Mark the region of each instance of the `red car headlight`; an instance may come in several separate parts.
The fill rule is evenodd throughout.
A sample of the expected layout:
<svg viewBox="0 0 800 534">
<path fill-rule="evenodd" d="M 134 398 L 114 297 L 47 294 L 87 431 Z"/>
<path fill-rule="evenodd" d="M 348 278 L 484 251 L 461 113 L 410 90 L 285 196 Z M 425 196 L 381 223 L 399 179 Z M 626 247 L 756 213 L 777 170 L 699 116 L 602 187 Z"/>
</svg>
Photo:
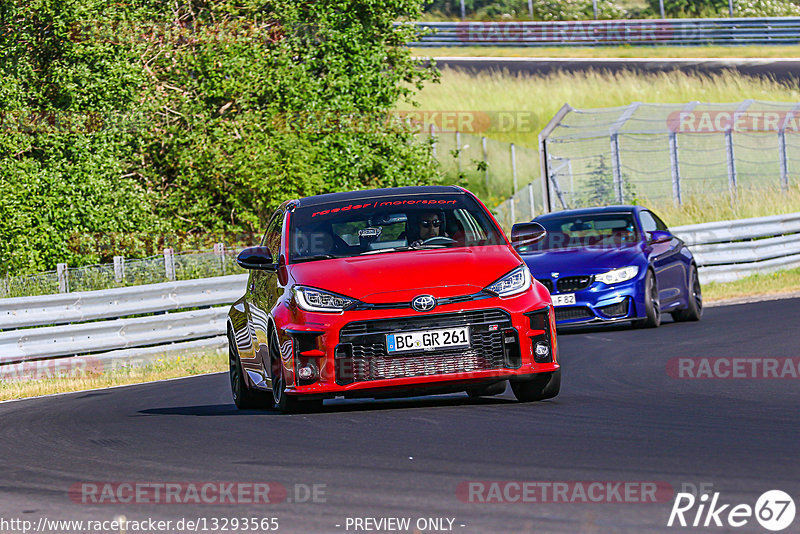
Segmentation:
<svg viewBox="0 0 800 534">
<path fill-rule="evenodd" d="M 335 313 L 344 311 L 357 304 L 357 300 L 352 298 L 319 289 L 302 286 L 295 286 L 293 289 L 295 301 L 299 307 L 305 311 L 316 312 L 331 312 Z"/>
</svg>

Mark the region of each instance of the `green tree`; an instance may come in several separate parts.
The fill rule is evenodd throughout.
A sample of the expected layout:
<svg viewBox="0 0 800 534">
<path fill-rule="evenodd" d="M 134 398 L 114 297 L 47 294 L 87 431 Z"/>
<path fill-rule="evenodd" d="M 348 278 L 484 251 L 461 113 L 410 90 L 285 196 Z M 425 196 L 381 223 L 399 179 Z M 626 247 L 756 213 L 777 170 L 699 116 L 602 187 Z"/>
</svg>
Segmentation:
<svg viewBox="0 0 800 534">
<path fill-rule="evenodd" d="M 95 0 L 0 0 L 0 18 L 2 22 L 0 104 L 5 134 L 0 141 L 0 183 L 5 193 L 0 201 L 0 270 L 29 271 L 51 268 L 60 260 L 75 264 L 106 260 L 114 253 L 144 254 L 150 233 L 203 235 L 224 232 L 259 232 L 271 210 L 287 198 L 341 190 L 437 182 L 440 178 L 430 155 L 430 144 L 416 143 L 411 129 L 385 119 L 399 99 L 408 99 L 434 71 L 419 69 L 404 44 L 415 30 L 392 23 L 419 16 L 422 0 L 202 1 L 171 3 L 143 0 L 115 5 Z M 36 117 L 31 127 L 19 128 L 19 117 Z M 109 234 L 140 237 L 107 239 Z"/>
</svg>

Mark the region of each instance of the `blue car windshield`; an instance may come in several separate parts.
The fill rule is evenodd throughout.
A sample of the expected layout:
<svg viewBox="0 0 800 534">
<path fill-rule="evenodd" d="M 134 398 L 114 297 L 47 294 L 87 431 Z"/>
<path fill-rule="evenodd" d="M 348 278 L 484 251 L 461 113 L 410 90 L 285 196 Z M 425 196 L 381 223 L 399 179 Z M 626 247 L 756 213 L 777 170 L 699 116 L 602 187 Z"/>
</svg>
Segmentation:
<svg viewBox="0 0 800 534">
<path fill-rule="evenodd" d="M 432 248 L 454 248 L 506 244 L 505 239 L 484 209 L 470 196 L 459 194 L 432 194 L 401 198 L 393 196 L 382 199 L 351 200 L 298 208 L 292 213 L 290 221 L 290 257 L 292 262 L 314 261 L 324 259 Z"/>
<path fill-rule="evenodd" d="M 546 238 L 529 247 L 527 251 L 562 249 L 573 248 L 613 248 L 628 245 L 639 241 L 641 236 L 636 227 L 632 213 L 615 213 L 611 214 L 594 214 L 553 218 L 547 218 L 535 221 L 543 225 L 547 232 Z"/>
</svg>

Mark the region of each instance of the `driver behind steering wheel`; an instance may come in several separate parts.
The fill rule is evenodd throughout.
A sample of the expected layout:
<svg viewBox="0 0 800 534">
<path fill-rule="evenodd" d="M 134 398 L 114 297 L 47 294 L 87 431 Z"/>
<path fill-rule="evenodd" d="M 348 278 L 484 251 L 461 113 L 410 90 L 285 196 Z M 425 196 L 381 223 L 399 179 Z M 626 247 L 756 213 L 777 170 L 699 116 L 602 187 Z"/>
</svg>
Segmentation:
<svg viewBox="0 0 800 534">
<path fill-rule="evenodd" d="M 436 211 L 425 211 L 420 213 L 416 220 L 415 227 L 419 239 L 410 244 L 416 247 L 431 238 L 445 235 L 443 231 L 444 221 L 443 215 Z"/>
</svg>

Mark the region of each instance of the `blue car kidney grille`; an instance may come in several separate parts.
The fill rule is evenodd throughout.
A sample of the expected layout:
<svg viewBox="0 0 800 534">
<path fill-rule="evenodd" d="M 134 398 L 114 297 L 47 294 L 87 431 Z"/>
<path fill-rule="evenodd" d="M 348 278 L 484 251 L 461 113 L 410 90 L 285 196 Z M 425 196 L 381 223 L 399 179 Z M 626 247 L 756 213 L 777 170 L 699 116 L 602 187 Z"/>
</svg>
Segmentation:
<svg viewBox="0 0 800 534">
<path fill-rule="evenodd" d="M 592 277 L 590 276 L 572 276 L 568 277 L 564 277 L 557 280 L 558 291 L 564 293 L 575 292 L 586 288 L 591 285 Z"/>
</svg>

